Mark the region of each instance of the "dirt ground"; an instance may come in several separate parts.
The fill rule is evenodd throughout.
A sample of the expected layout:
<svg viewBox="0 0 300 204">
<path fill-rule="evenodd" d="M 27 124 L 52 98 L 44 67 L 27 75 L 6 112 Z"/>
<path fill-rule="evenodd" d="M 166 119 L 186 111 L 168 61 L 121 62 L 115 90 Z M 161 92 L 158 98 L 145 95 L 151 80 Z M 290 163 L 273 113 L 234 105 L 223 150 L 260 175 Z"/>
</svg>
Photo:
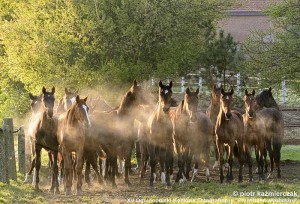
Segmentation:
<svg viewBox="0 0 300 204">
<path fill-rule="evenodd" d="M 176 188 L 179 184 L 175 184 L 171 188 L 167 188 L 158 181 L 153 189 L 149 187 L 149 172 L 148 170 L 145 181 L 141 184 L 137 174 L 131 175 L 129 180 L 133 183 L 132 187 L 128 187 L 124 182 L 122 178 L 116 179 L 118 188 L 113 190 L 110 184 L 104 184 L 100 185 L 94 181 L 93 185 L 90 189 L 86 183 L 83 184 L 83 196 L 66 196 L 62 193 L 64 187 L 60 186 L 61 194 L 59 195 L 50 195 L 47 191 L 49 187 L 49 179 L 43 178 L 41 182 L 42 196 L 50 203 L 129 203 L 127 199 L 147 198 L 151 198 L 154 196 L 158 198 L 167 198 L 171 195 L 180 197 L 190 188 Z M 277 182 L 278 181 L 282 183 L 300 185 L 300 177 L 299 172 L 300 166 L 300 162 L 286 161 L 282 161 L 282 178 L 278 180 L 275 178 L 276 174 L 274 173 L 272 178 L 267 180 L 267 183 Z M 211 170 L 211 179 L 210 183 L 205 183 L 205 173 L 204 170 L 199 172 L 195 183 L 202 183 L 205 185 L 219 184 L 219 171 L 215 170 Z M 237 183 L 238 167 L 235 162 L 233 176 L 234 174 L 234 179 L 233 183 Z M 248 168 L 244 167 L 244 183 L 247 183 L 248 179 Z M 254 173 L 254 184 L 258 182 L 258 175 Z M 206 192 L 211 194 L 218 193 L 217 188 L 215 192 Z M 43 169 L 44 175 L 47 171 L 45 166 Z M 228 196 L 225 194 L 221 194 L 220 197 Z M 188 185 L 186 184 L 180 184 L 181 185 Z"/>
</svg>

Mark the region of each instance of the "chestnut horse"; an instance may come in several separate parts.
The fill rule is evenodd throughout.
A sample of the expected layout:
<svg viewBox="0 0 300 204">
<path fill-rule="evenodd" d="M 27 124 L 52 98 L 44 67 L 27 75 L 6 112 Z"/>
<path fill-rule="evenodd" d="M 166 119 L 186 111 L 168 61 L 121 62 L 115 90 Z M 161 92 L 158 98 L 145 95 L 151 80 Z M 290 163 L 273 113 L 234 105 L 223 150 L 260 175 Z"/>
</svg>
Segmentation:
<svg viewBox="0 0 300 204">
<path fill-rule="evenodd" d="M 271 91 L 272 91 L 271 87 L 267 90 L 265 90 L 256 96 L 256 107 L 257 113 L 263 122 L 265 129 L 265 138 L 266 148 L 269 154 L 271 167 L 271 174 L 274 168 L 274 163 L 277 170 L 277 177 L 281 179 L 280 161 L 281 153 L 281 149 L 283 141 L 284 135 L 284 123 L 283 116 L 273 96 Z"/>
<path fill-rule="evenodd" d="M 76 103 L 70 108 L 66 114 L 60 117 L 58 125 L 58 139 L 63 157 L 64 163 L 64 174 L 65 194 L 68 195 L 71 193 L 71 189 L 73 176 L 72 159 L 72 152 L 75 152 L 76 156 L 76 167 L 75 167 L 77 179 L 77 185 L 75 194 L 80 195 L 82 191 L 82 176 L 83 160 L 84 146 L 86 134 L 86 128 L 91 126 L 90 119 L 88 113 L 88 106 L 86 105 L 87 97 L 81 100 L 77 94 Z"/>
<path fill-rule="evenodd" d="M 57 158 L 58 152 L 58 147 L 59 145 L 57 139 L 57 120 L 53 116 L 53 110 L 55 98 L 54 99 L 55 88 L 53 87 L 51 92 L 46 91 L 45 87 L 43 87 L 42 92 L 42 112 L 38 122 L 33 130 L 33 137 L 35 145 L 35 167 L 36 171 L 35 180 L 35 189 L 39 191 L 39 172 L 41 165 L 41 149 L 43 148 L 51 152 L 53 156 L 52 175 L 52 180 L 51 185 L 50 192 L 59 193 L 58 174 Z"/>
<path fill-rule="evenodd" d="M 207 181 L 209 181 L 209 160 L 210 144 L 211 138 L 213 134 L 213 125 L 210 120 L 208 116 L 202 113 L 197 111 L 199 98 L 198 100 L 199 89 L 196 90 L 196 92 L 191 92 L 189 88 L 187 88 L 186 93 L 182 102 L 176 107 L 175 114 L 172 115 L 173 131 L 175 142 L 176 149 L 178 156 L 178 163 L 179 171 L 176 179 L 177 183 L 180 179 L 189 179 L 189 175 L 191 159 L 190 157 L 194 156 L 195 163 L 195 167 L 192 179 L 193 181 L 198 171 L 198 163 L 201 162 L 201 155 L 204 157 L 203 160 L 206 167 L 206 173 Z M 184 174 L 184 166 L 185 168 L 185 177 Z"/>
<path fill-rule="evenodd" d="M 263 170 L 264 164 L 263 156 L 265 153 L 265 146 L 264 142 L 265 134 L 265 128 L 263 122 L 254 109 L 255 105 L 255 90 L 252 91 L 252 93 L 248 93 L 247 88 L 245 91 L 245 95 L 244 99 L 245 103 L 245 114 L 243 114 L 244 124 L 244 129 L 245 133 L 243 137 L 243 143 L 245 151 L 245 154 L 249 168 L 249 181 L 252 182 L 253 180 L 252 166 L 251 147 L 254 146 L 256 157 L 258 167 L 259 179 L 265 179 L 264 176 L 264 168 Z M 240 179 L 242 180 L 242 175 L 240 175 Z"/>
<path fill-rule="evenodd" d="M 241 167 L 242 153 L 241 140 L 244 132 L 242 116 L 238 115 L 238 112 L 232 111 L 231 109 L 233 90 L 232 88 L 230 92 L 225 92 L 223 88 L 221 89 L 220 104 L 220 109 L 217 120 L 215 128 L 216 138 L 216 143 L 218 148 L 220 167 L 219 166 L 220 174 L 220 182 L 223 183 L 224 178 L 223 171 L 224 157 L 223 159 L 224 151 L 224 145 L 227 152 L 227 161 L 229 164 L 227 175 L 227 181 L 233 180 L 232 172 L 233 158 L 234 148 L 237 142 L 239 153 L 239 162 Z"/>
<path fill-rule="evenodd" d="M 157 163 L 156 159 L 158 155 L 160 159 L 161 175 L 162 184 L 166 182 L 167 186 L 171 186 L 170 177 L 172 173 L 173 169 L 173 139 L 172 135 L 173 129 L 172 122 L 170 116 L 170 110 L 172 103 L 172 80 L 168 85 L 164 85 L 160 80 L 159 85 L 159 101 L 156 109 L 148 119 L 149 139 L 150 164 L 151 168 L 150 182 L 150 186 L 154 186 L 155 173 L 156 163 Z"/>
</svg>

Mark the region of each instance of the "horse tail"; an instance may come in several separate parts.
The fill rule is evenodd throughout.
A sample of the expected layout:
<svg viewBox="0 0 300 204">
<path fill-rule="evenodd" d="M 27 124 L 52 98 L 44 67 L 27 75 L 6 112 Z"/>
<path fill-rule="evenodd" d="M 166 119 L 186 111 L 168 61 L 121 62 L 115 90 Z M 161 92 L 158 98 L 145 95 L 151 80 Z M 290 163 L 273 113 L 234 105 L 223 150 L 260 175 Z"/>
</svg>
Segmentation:
<svg viewBox="0 0 300 204">
<path fill-rule="evenodd" d="M 281 142 L 280 138 L 273 138 L 272 144 L 273 146 L 273 150 L 274 160 L 275 162 L 279 162 L 280 160 L 281 154 L 282 140 Z"/>
</svg>

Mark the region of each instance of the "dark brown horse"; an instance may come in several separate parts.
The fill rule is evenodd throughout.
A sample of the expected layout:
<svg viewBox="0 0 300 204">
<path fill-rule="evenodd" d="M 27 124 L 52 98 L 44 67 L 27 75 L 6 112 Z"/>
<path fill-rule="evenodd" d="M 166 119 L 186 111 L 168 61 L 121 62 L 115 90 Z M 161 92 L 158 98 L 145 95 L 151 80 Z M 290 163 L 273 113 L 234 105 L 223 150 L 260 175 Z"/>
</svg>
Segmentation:
<svg viewBox="0 0 300 204">
<path fill-rule="evenodd" d="M 222 85 L 219 87 L 216 86 L 218 85 L 214 85 L 214 87 L 213 87 L 210 99 L 210 104 L 206 112 L 206 113 L 209 117 L 214 127 L 215 127 L 218 115 L 220 111 L 220 100 Z M 218 151 L 216 143 L 216 136 L 214 133 L 212 139 L 213 142 L 215 154 L 215 162 L 213 166 L 213 169 L 219 167 L 218 156 Z"/>
<path fill-rule="evenodd" d="M 173 139 L 172 134 L 173 130 L 172 123 L 170 116 L 170 109 L 172 105 L 172 80 L 168 85 L 164 85 L 160 80 L 159 85 L 159 101 L 156 109 L 149 118 L 148 123 L 150 147 L 149 145 L 151 173 L 150 178 L 150 186 L 154 186 L 155 170 L 158 156 L 160 158 L 161 176 L 162 183 L 166 182 L 167 186 L 171 186 L 170 177 L 172 173 L 173 169 Z"/>
<path fill-rule="evenodd" d="M 110 111 L 104 112 L 100 112 L 94 111 L 92 119 L 93 123 L 91 132 L 89 134 L 91 138 L 89 139 L 96 145 L 100 145 L 106 153 L 107 157 L 107 161 L 111 168 L 110 180 L 111 180 L 112 187 L 116 187 L 115 178 L 116 173 L 117 169 L 117 158 L 120 151 L 121 150 L 123 154 L 121 159 L 125 158 L 125 184 L 131 185 L 129 178 L 129 172 L 131 164 L 131 155 L 133 144 L 136 138 L 133 126 L 134 126 L 134 121 L 139 110 L 137 107 L 142 104 L 145 104 L 147 100 L 146 99 L 144 91 L 141 86 L 137 84 L 136 80 L 134 80 L 133 84 L 129 90 L 124 96 L 120 104 L 117 108 Z"/>
<path fill-rule="evenodd" d="M 199 98 L 198 100 L 199 89 L 196 90 L 196 92 L 191 92 L 189 88 L 186 88 L 186 93 L 182 102 L 176 107 L 175 114 L 172 115 L 173 131 L 175 142 L 176 149 L 178 156 L 178 164 L 179 170 L 176 181 L 178 182 L 181 179 L 189 179 L 189 175 L 191 159 L 188 157 L 194 156 L 195 163 L 195 167 L 192 181 L 194 179 L 198 171 L 198 164 L 203 160 L 206 168 L 206 172 L 207 182 L 209 179 L 209 165 L 210 167 L 209 160 L 210 144 L 211 138 L 213 134 L 213 126 L 208 116 L 198 111 L 198 106 Z M 201 159 L 201 155 L 205 158 Z M 183 171 L 185 166 L 185 172 Z"/>
<path fill-rule="evenodd" d="M 88 106 L 86 105 L 87 97 L 81 100 L 77 94 L 76 103 L 69 109 L 67 113 L 59 119 L 58 130 L 58 139 L 63 157 L 64 163 L 64 176 L 65 192 L 68 196 L 71 192 L 72 181 L 73 177 L 72 158 L 72 152 L 75 152 L 76 156 L 76 165 L 75 169 L 77 178 L 76 195 L 80 195 L 82 191 L 82 177 L 83 159 L 84 147 L 86 135 L 86 128 L 91 126 L 90 119 L 88 113 Z"/>
<path fill-rule="evenodd" d="M 53 116 L 53 110 L 55 98 L 54 99 L 55 88 L 53 87 L 51 92 L 46 91 L 45 87 L 43 87 L 42 92 L 42 106 L 43 110 L 41 115 L 37 124 L 33 130 L 33 136 L 35 144 L 35 167 L 36 171 L 35 180 L 35 189 L 38 190 L 39 188 L 39 172 L 41 165 L 41 149 L 43 148 L 51 152 L 53 156 L 52 175 L 52 181 L 51 185 L 50 192 L 54 192 L 59 193 L 59 186 L 57 177 L 58 175 L 57 157 L 58 153 L 58 143 L 56 134 L 57 132 L 57 120 Z"/>
<path fill-rule="evenodd" d="M 219 155 L 220 169 L 219 167 L 220 173 L 220 182 L 223 183 L 224 178 L 223 171 L 224 157 L 223 159 L 224 151 L 224 145 L 227 152 L 227 161 L 229 165 L 227 176 L 227 181 L 233 180 L 232 172 L 233 158 L 234 148 L 237 142 L 239 148 L 240 156 L 239 160 L 241 161 L 242 154 L 241 141 L 244 132 L 242 116 L 237 113 L 232 111 L 231 109 L 233 90 L 232 88 L 230 92 L 225 92 L 223 88 L 221 90 L 220 105 L 220 109 L 217 120 L 215 128 L 216 138 L 216 142 L 218 149 Z"/>
<path fill-rule="evenodd" d="M 243 142 L 245 153 L 246 158 L 249 168 L 249 181 L 252 182 L 253 180 L 252 165 L 251 148 L 254 146 L 256 157 L 258 167 L 259 179 L 265 179 L 264 176 L 264 168 L 263 170 L 264 164 L 263 156 L 265 153 L 265 145 L 264 141 L 265 135 L 265 128 L 263 122 L 255 111 L 254 109 L 255 105 L 255 90 L 252 91 L 252 93 L 248 93 L 247 88 L 245 91 L 245 95 L 244 99 L 245 103 L 245 114 L 243 114 L 244 124 L 244 129 L 245 133 L 243 137 Z M 240 179 L 242 180 L 242 175 L 240 175 Z"/>
<path fill-rule="evenodd" d="M 267 150 L 269 154 L 271 167 L 271 174 L 274 168 L 274 163 L 277 170 L 277 177 L 281 179 L 280 161 L 281 153 L 281 149 L 284 136 L 284 123 L 283 116 L 272 94 L 272 90 L 270 87 L 267 91 L 266 89 L 256 96 L 256 104 L 257 114 L 261 119 L 265 128 L 265 141 Z"/>
</svg>

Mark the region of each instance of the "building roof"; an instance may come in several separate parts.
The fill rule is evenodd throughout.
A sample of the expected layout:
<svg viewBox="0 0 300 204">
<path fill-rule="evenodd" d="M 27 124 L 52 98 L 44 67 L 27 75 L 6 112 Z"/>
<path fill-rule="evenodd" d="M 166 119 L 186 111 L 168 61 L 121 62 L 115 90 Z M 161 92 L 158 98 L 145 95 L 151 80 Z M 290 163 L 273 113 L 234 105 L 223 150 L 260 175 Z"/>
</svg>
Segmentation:
<svg viewBox="0 0 300 204">
<path fill-rule="evenodd" d="M 229 10 L 232 11 L 252 11 L 260 12 L 267 8 L 270 4 L 283 2 L 285 0 L 236 0 L 236 3 L 232 9 Z"/>
</svg>

